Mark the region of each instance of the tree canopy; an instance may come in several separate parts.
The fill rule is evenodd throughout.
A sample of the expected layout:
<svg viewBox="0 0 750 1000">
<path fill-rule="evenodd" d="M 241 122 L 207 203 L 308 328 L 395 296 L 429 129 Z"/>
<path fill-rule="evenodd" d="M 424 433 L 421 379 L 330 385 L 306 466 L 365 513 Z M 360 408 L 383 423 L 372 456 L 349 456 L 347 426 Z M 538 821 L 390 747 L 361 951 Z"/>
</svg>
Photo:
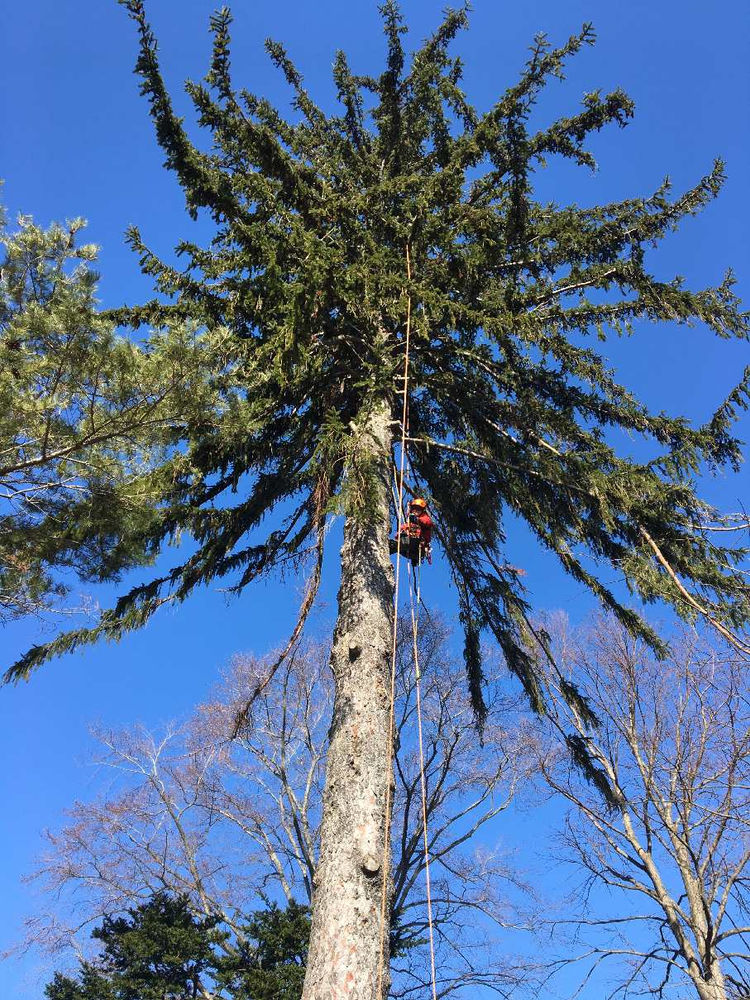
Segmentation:
<svg viewBox="0 0 750 1000">
<path fill-rule="evenodd" d="M 603 963 L 620 963 L 616 982 L 608 982 L 608 995 L 693 995 L 699 1000 L 749 996 L 750 946 L 747 936 L 748 837 L 750 833 L 750 721 L 746 694 L 747 663 L 723 643 L 708 643 L 696 630 L 685 628 L 673 641 L 669 658 L 659 662 L 610 617 L 602 617 L 586 628 L 571 629 L 561 614 L 546 619 L 561 670 L 579 683 L 600 723 L 594 732 L 566 701 L 558 676 L 548 676 L 551 707 L 546 726 L 538 726 L 531 742 L 533 771 L 568 807 L 553 849 L 578 876 L 563 917 L 540 915 L 553 931 L 559 970 L 580 962 L 582 981 Z M 570 753 L 587 753 L 593 764 L 587 780 L 570 765 Z"/>
<path fill-rule="evenodd" d="M 83 962 L 77 980 L 57 973 L 44 992 L 48 1000 L 161 1000 L 166 996 L 184 998 L 200 996 L 207 972 L 215 965 L 215 946 L 221 941 L 222 933 L 216 930 L 217 918 L 197 918 L 191 914 L 185 899 L 159 893 L 146 903 L 128 911 L 127 916 L 105 918 L 101 926 L 92 931 L 92 937 L 101 943 L 103 951 L 99 963 Z"/>
<path fill-rule="evenodd" d="M 217 916 L 195 916 L 186 897 L 160 892 L 122 916 L 107 916 L 91 935 L 102 945 L 102 955 L 95 961 L 82 961 L 76 978 L 57 973 L 45 990 L 46 1000 L 163 1000 L 167 997 L 179 1000 L 210 996 L 227 1000 L 293 1000 L 300 997 L 309 932 L 308 908 L 292 902 L 283 909 L 274 904 L 253 914 L 243 929 L 239 948 L 226 955 L 223 946 L 230 935 Z"/>
<path fill-rule="evenodd" d="M 328 515 L 368 517 L 373 455 L 363 428 L 371 410 L 386 400 L 398 420 L 407 312 L 413 328 L 409 370 L 409 487 L 432 500 L 438 535 L 458 590 L 470 684 L 477 713 L 482 716 L 480 632 L 491 632 L 536 706 L 544 700 L 527 642 L 529 603 L 518 572 L 503 556 L 509 518 L 518 516 L 572 577 L 588 588 L 632 630 L 663 652 L 659 639 L 604 581 L 613 565 L 640 599 L 668 601 L 683 616 L 703 615 L 736 640 L 748 617 L 747 583 L 735 566 L 743 553 L 710 533 L 719 514 L 700 498 L 694 479 L 703 470 L 738 466 L 741 451 L 731 428 L 737 408 L 747 404 L 747 376 L 701 427 L 680 416 L 653 411 L 617 380 L 596 343 L 632 333 L 645 338 L 647 322 L 700 323 L 722 338 L 747 338 L 750 325 L 732 289 L 731 272 L 720 286 L 690 291 L 679 278 L 659 280 L 648 267 L 647 252 L 718 195 L 724 176 L 721 162 L 685 193 L 673 195 L 667 181 L 650 195 L 589 207 L 536 200 L 533 175 L 540 164 L 559 156 L 587 170 L 596 165 L 586 141 L 606 125 L 625 126 L 635 110 L 624 91 L 587 93 L 578 109 L 542 128 L 532 127 L 535 106 L 549 80 L 563 76 L 566 61 L 595 39 L 589 24 L 558 48 L 539 36 L 518 80 L 484 113 L 473 108 L 461 86 L 462 66 L 449 47 L 468 20 L 467 8 L 449 11 L 437 31 L 409 56 L 404 46 L 405 26 L 396 0 L 381 5 L 387 49 L 385 69 L 377 76 L 356 74 L 340 52 L 333 68 L 340 109 L 330 115 L 315 103 L 282 45 L 269 40 L 267 51 L 292 88 L 293 112 L 287 119 L 266 100 L 233 84 L 230 62 L 230 12 L 225 8 L 212 17 L 213 53 L 206 79 L 185 85 L 210 144 L 201 150 L 172 107 L 143 0 L 120 0 L 137 26 L 141 43 L 136 67 L 167 164 L 183 188 L 188 213 L 212 219 L 214 235 L 206 247 L 184 240 L 177 245 L 181 267 L 158 259 L 135 228 L 128 237 L 160 296 L 143 305 L 114 312 L 111 319 L 134 325 L 196 324 L 217 341 L 211 359 L 215 407 L 181 426 L 138 543 L 152 553 L 183 533 L 196 543 L 186 561 L 125 594 L 94 629 L 74 631 L 29 651 L 6 675 L 15 680 L 57 653 L 140 626 L 164 600 L 184 600 L 197 585 L 228 576 L 236 593 L 275 567 L 314 561 L 303 619 L 319 581 Z M 620 446 L 619 430 L 648 443 L 655 457 L 638 461 Z M 274 508 L 280 513 L 270 532 L 257 533 L 262 520 Z"/>
</svg>

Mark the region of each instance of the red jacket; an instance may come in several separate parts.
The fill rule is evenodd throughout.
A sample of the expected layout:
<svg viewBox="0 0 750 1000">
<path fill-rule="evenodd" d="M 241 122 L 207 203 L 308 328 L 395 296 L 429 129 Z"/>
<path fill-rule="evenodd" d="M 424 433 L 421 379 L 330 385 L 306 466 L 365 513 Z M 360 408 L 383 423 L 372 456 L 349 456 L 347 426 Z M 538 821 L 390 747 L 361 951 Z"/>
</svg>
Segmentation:
<svg viewBox="0 0 750 1000">
<path fill-rule="evenodd" d="M 422 544 L 427 548 L 431 543 L 432 518 L 424 511 L 420 513 L 412 512 L 408 515 L 408 520 L 402 525 L 401 532 L 411 537 L 418 538 Z"/>
</svg>

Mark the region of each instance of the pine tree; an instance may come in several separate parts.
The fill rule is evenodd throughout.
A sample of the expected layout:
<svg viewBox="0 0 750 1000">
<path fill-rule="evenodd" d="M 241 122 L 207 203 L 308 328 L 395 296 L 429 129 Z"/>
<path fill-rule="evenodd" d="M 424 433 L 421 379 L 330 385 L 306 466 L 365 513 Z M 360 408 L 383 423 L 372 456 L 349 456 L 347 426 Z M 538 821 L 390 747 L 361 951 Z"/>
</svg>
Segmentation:
<svg viewBox="0 0 750 1000">
<path fill-rule="evenodd" d="M 121 917 L 106 917 L 91 935 L 103 946 L 102 958 L 97 963 L 83 962 L 77 980 L 58 973 L 44 991 L 47 1000 L 163 1000 L 167 997 L 182 1000 L 204 996 L 203 990 L 217 963 L 216 947 L 226 936 L 226 932 L 217 930 L 218 918 L 196 918 L 190 911 L 187 900 L 158 893 L 150 900 Z"/>
<path fill-rule="evenodd" d="M 298 1000 L 301 994 L 309 932 L 308 908 L 292 902 L 284 910 L 273 904 L 254 913 L 241 931 L 241 939 L 226 947 L 230 935 L 218 917 L 197 917 L 186 898 L 161 892 L 121 917 L 107 916 L 91 935 L 102 945 L 102 954 L 95 962 L 82 961 L 76 977 L 57 973 L 45 990 L 46 1000 L 189 1000 L 211 996 L 219 1000 Z"/>
<path fill-rule="evenodd" d="M 548 80 L 563 76 L 565 61 L 594 39 L 590 25 L 557 49 L 539 36 L 518 81 L 485 114 L 475 111 L 461 88 L 461 62 L 450 54 L 451 41 L 467 23 L 467 8 L 449 11 L 435 33 L 407 60 L 397 0 L 381 5 L 387 48 L 386 67 L 378 77 L 357 75 L 340 53 L 333 66 L 341 113 L 328 115 L 314 102 L 281 44 L 266 47 L 294 93 L 291 121 L 260 97 L 233 86 L 230 69 L 230 11 L 212 17 L 213 55 L 205 81 L 186 84 L 211 149 L 199 150 L 172 108 L 142 0 L 121 0 L 137 26 L 141 43 L 137 67 L 167 164 L 184 189 L 188 213 L 213 219 L 214 237 L 206 248 L 185 240 L 177 246 L 183 268 L 160 261 L 134 228 L 128 237 L 161 297 L 112 317 L 135 325 L 190 321 L 224 336 L 213 379 L 223 407 L 185 429 L 183 456 L 142 543 L 154 552 L 180 532 L 195 539 L 195 551 L 183 564 L 127 593 L 94 629 L 67 634 L 26 654 L 7 674 L 14 680 L 57 653 L 140 626 L 164 600 L 183 600 L 198 586 L 229 575 L 236 593 L 275 567 L 312 559 L 309 584 L 293 639 L 305 621 L 319 582 L 329 517 L 344 516 L 339 609 L 331 653 L 336 692 L 305 998 L 380 998 L 380 972 L 387 963 L 387 937 L 379 926 L 385 830 L 393 573 L 388 551 L 393 465 L 398 439 L 407 322 L 412 343 L 408 369 L 410 489 L 430 498 L 459 599 L 469 685 L 479 722 L 483 714 L 480 635 L 491 634 L 537 710 L 545 699 L 529 647 L 529 604 L 518 573 L 503 557 L 507 518 L 520 517 L 573 578 L 591 590 L 629 629 L 663 654 L 661 639 L 603 581 L 613 566 L 644 602 L 666 601 L 683 617 L 703 616 L 743 649 L 749 590 L 736 566 L 742 552 L 714 541 L 709 529 L 719 515 L 698 495 L 693 478 L 704 468 L 736 467 L 741 455 L 731 427 L 737 408 L 747 404 L 749 374 L 703 427 L 648 408 L 613 376 L 591 340 L 643 331 L 645 320 L 702 324 L 722 338 L 747 338 L 749 325 L 727 278 L 719 287 L 691 291 L 678 279 L 662 282 L 648 271 L 646 252 L 717 196 L 724 176 L 721 162 L 689 191 L 673 197 L 667 182 L 649 196 L 589 208 L 537 201 L 533 186 L 535 166 L 555 155 L 592 168 L 586 138 L 609 124 L 625 126 L 634 108 L 624 92 L 586 94 L 581 109 L 537 131 L 531 126 L 532 110 Z M 613 443 L 617 429 L 649 443 L 659 456 L 640 462 L 620 453 Z M 274 508 L 281 513 L 265 537 L 255 531 Z M 536 647 L 549 656 L 542 632 Z"/>
<path fill-rule="evenodd" d="M 161 489 L 151 478 L 159 479 L 160 453 L 172 441 L 172 428 L 206 397 L 201 387 L 200 342 L 185 327 L 175 326 L 133 343 L 98 314 L 96 298 L 95 245 L 79 243 L 83 219 L 43 229 L 23 215 L 16 230 L 8 230 L 0 208 L 0 543 L 0 621 L 63 608 L 69 585 L 60 571 L 74 571 L 79 580 L 112 580 L 124 567 L 148 563 L 152 556 L 138 543 Z"/>
</svg>

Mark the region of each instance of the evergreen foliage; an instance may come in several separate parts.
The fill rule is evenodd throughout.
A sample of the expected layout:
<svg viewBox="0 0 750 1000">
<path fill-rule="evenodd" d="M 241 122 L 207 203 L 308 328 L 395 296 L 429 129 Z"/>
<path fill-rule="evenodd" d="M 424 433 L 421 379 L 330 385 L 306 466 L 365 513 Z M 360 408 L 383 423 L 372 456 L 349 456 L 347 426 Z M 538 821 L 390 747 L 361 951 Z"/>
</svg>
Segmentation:
<svg viewBox="0 0 750 1000">
<path fill-rule="evenodd" d="M 101 959 L 95 963 L 83 962 L 77 981 L 58 973 L 45 991 L 46 1000 L 162 1000 L 166 997 L 185 999 L 203 995 L 201 989 L 218 960 L 215 948 L 227 934 L 217 930 L 218 918 L 197 919 L 190 911 L 187 900 L 159 893 L 146 903 L 129 911 L 126 917 L 107 917 L 92 935 L 103 947 Z"/>
<path fill-rule="evenodd" d="M 68 585 L 60 571 L 71 570 L 82 580 L 112 580 L 124 567 L 146 563 L 152 556 L 142 545 L 143 529 L 162 493 L 157 470 L 172 439 L 174 422 L 201 402 L 201 371 L 197 341 L 182 328 L 173 327 L 134 345 L 97 314 L 95 262 L 97 247 L 78 243 L 83 220 L 41 229 L 28 217 L 20 217 L 17 229 L 10 232 L 0 217 L 0 545 L 0 621 L 63 607 Z"/>
<path fill-rule="evenodd" d="M 559 156 L 587 169 L 595 165 L 586 140 L 607 125 L 625 126 L 634 106 L 623 91 L 587 93 L 579 109 L 543 128 L 532 126 L 532 114 L 547 82 L 563 77 L 566 61 L 595 39 L 590 25 L 555 49 L 540 35 L 519 78 L 486 113 L 473 109 L 461 87 L 462 66 L 449 47 L 468 19 L 467 9 L 449 10 L 438 30 L 407 58 L 402 17 L 396 0 L 381 5 L 387 48 L 386 66 L 379 76 L 357 75 L 340 53 L 333 70 L 341 111 L 328 115 L 315 103 L 282 45 L 269 41 L 266 49 L 293 93 L 293 116 L 286 118 L 266 100 L 233 84 L 230 63 L 230 12 L 225 8 L 212 17 L 213 55 L 205 80 L 185 85 L 210 143 L 202 150 L 173 110 L 143 0 L 121 0 L 140 33 L 137 73 L 167 162 L 183 188 L 188 213 L 213 219 L 214 235 L 208 246 L 179 242 L 180 268 L 158 259 L 134 228 L 128 238 L 161 295 L 144 305 L 114 313 L 116 321 L 157 326 L 186 320 L 214 333 L 226 331 L 213 378 L 224 409 L 184 428 L 184 455 L 140 544 L 155 552 L 181 532 L 196 540 L 196 552 L 170 573 L 130 591 L 94 630 L 71 633 L 30 651 L 7 674 L 13 680 L 60 651 L 141 625 L 164 599 L 182 600 L 198 585 L 229 576 L 236 592 L 270 569 L 310 556 L 320 565 L 327 515 L 367 516 L 371 459 L 360 432 L 373 408 L 388 401 L 398 422 L 406 306 L 412 303 L 413 333 L 410 373 L 410 489 L 431 499 L 438 537 L 459 590 L 472 699 L 482 715 L 479 633 L 491 632 L 538 710 L 544 701 L 529 648 L 528 602 L 519 574 L 503 557 L 508 517 L 519 517 L 572 577 L 591 590 L 628 628 L 663 653 L 659 638 L 603 582 L 614 566 L 641 599 L 667 601 L 685 618 L 701 612 L 734 634 L 748 622 L 748 587 L 736 566 L 743 552 L 715 541 L 708 528 L 718 515 L 699 497 L 693 479 L 705 469 L 736 468 L 741 454 L 731 428 L 737 409 L 748 404 L 748 375 L 703 427 L 649 408 L 617 381 L 596 345 L 612 337 L 647 333 L 645 321 L 703 325 L 719 337 L 747 339 L 749 326 L 727 276 L 719 287 L 689 290 L 680 279 L 661 281 L 649 271 L 647 252 L 718 195 L 725 174 L 720 162 L 690 190 L 673 196 L 667 181 L 650 195 L 592 207 L 536 200 L 533 175 L 539 164 Z M 656 457 L 637 461 L 620 449 L 618 431 L 648 443 Z M 284 522 L 260 538 L 254 534 L 266 514 L 279 506 Z"/>
<path fill-rule="evenodd" d="M 240 943 L 236 957 L 227 957 L 221 964 L 220 980 L 234 1000 L 296 1000 L 301 996 L 307 956 L 307 947 L 310 931 L 309 908 L 293 901 L 283 910 L 273 903 L 267 909 L 256 912 L 243 930 L 244 939 Z"/>
<path fill-rule="evenodd" d="M 188 1000 L 209 995 L 222 1000 L 297 1000 L 301 994 L 309 933 L 308 908 L 292 902 L 284 911 L 274 904 L 252 915 L 234 948 L 223 948 L 230 936 L 218 917 L 199 918 L 191 912 L 188 900 L 161 892 L 123 917 L 107 917 L 91 935 L 102 944 L 102 954 L 96 962 L 83 961 L 75 979 L 58 972 L 45 990 L 46 1000 L 165 1000 Z"/>
</svg>

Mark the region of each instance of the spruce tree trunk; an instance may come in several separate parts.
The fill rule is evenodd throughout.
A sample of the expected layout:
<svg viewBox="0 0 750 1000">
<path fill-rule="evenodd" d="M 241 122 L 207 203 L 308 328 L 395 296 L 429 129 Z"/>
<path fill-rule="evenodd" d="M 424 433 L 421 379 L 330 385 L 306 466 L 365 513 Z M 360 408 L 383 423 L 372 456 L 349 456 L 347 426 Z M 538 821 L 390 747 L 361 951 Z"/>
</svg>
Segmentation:
<svg viewBox="0 0 750 1000">
<path fill-rule="evenodd" d="M 386 786 L 392 779 L 388 741 L 392 630 L 393 570 L 388 550 L 390 481 L 391 409 L 385 402 L 373 414 L 363 432 L 364 448 L 376 461 L 376 490 L 374 515 L 359 523 L 347 517 L 341 554 L 341 580 L 331 662 L 336 684 L 324 796 L 320 851 L 312 902 L 312 925 L 303 1000 L 380 1000 L 388 992 L 388 927 L 383 952 L 383 992 L 379 995 L 378 984 L 381 955 L 380 916 L 383 878 L 390 879 L 389 864 L 383 872 L 383 852 L 386 818 Z M 390 884 L 386 920 L 390 910 Z"/>
</svg>

